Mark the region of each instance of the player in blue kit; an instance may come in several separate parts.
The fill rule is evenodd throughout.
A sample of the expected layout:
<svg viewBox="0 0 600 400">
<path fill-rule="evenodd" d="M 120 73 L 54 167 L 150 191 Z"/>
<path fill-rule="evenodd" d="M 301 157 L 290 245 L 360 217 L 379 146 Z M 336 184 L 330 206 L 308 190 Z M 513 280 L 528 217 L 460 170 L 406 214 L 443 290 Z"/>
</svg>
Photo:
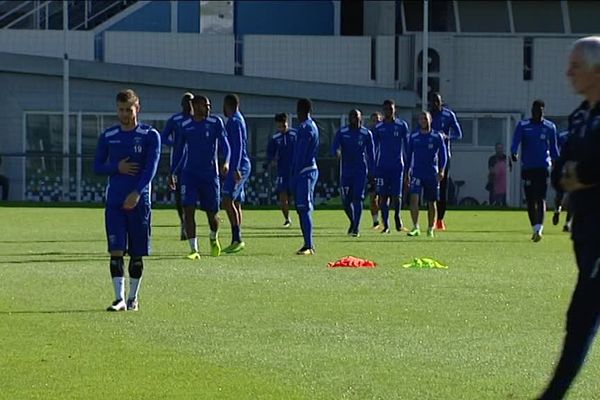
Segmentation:
<svg viewBox="0 0 600 400">
<path fill-rule="evenodd" d="M 277 164 L 276 191 L 280 202 L 280 206 L 284 217 L 284 224 L 283 226 L 287 228 L 291 226 L 291 220 L 289 216 L 289 210 L 290 198 L 292 194 L 292 189 L 290 180 L 292 159 L 296 140 L 296 129 L 289 129 L 287 114 L 283 113 L 277 113 L 274 118 L 277 127 L 277 131 L 270 139 L 267 146 L 267 160 L 263 167 L 266 170 L 275 160 Z"/>
<path fill-rule="evenodd" d="M 576 284 L 566 316 L 566 333 L 560 357 L 551 380 L 539 400 L 559 400 L 564 398 L 582 367 L 591 348 L 600 324 L 600 246 L 598 246 L 598 228 L 600 224 L 600 170 L 598 160 L 600 152 L 600 35 L 582 38 L 576 41 L 571 48 L 567 76 L 574 91 L 585 99 L 569 117 L 569 137 L 552 172 L 552 182 L 555 188 L 569 192 L 569 205 L 573 214 L 571 234 L 578 271 Z"/>
<path fill-rule="evenodd" d="M 180 161 L 171 167 L 171 184 L 180 180 L 186 232 L 191 252 L 187 257 L 193 260 L 200 259 L 196 233 L 195 211 L 198 200 L 201 209 L 205 211 L 210 229 L 209 235 L 211 256 L 220 256 L 221 248 L 218 237 L 219 221 L 217 214 L 219 210 L 220 198 L 220 186 L 218 162 L 218 151 L 225 159 L 221 169 L 222 176 L 226 176 L 229 170 L 230 148 L 227 139 L 223 122 L 219 117 L 210 115 L 211 105 L 209 100 L 206 96 L 196 95 L 191 102 L 193 117 L 182 122 L 182 130 L 175 145 L 174 158 Z M 187 155 L 182 156 L 185 150 Z"/>
<path fill-rule="evenodd" d="M 105 225 L 110 257 L 110 270 L 116 299 L 106 310 L 111 311 L 122 311 L 126 310 L 137 311 L 139 306 L 138 297 L 143 270 L 143 256 L 147 256 L 150 251 L 151 195 L 151 182 L 156 172 L 160 156 L 160 134 L 149 125 L 138 123 L 138 115 L 140 108 L 139 98 L 133 90 L 129 89 L 118 93 L 116 97 L 117 113 L 119 124 L 109 128 L 100 135 L 95 153 L 94 168 L 96 174 L 109 176 L 106 194 L 105 217 Z M 125 299 L 124 256 L 126 252 L 130 257 L 128 269 L 130 286 L 127 302 Z"/>
<path fill-rule="evenodd" d="M 362 114 L 360 110 L 354 109 L 349 112 L 349 124 L 336 132 L 331 149 L 331 154 L 336 155 L 340 160 L 340 191 L 345 212 L 350 222 L 350 226 L 347 233 L 355 237 L 359 237 L 359 228 L 368 173 L 373 170 L 374 160 L 374 146 L 372 134 L 367 128 L 362 125 Z"/>
<path fill-rule="evenodd" d="M 551 166 L 551 160 L 558 158 L 557 136 L 555 124 L 544 118 L 545 103 L 541 100 L 534 100 L 531 110 L 532 118 L 522 120 L 517 124 L 514 134 L 511 147 L 512 159 L 515 163 L 518 159 L 518 150 L 521 145 L 521 176 L 523 181 L 529 219 L 533 232 L 531 240 L 538 242 L 542 239 L 544 218 L 546 210 L 546 196 L 549 173 Z"/>
<path fill-rule="evenodd" d="M 314 190 L 318 177 L 318 169 L 316 161 L 319 145 L 319 131 L 317 126 L 311 117 L 312 107 L 312 102 L 308 99 L 299 99 L 297 103 L 297 117 L 299 121 L 299 125 L 297 129 L 297 137 L 293 156 L 291 173 L 296 209 L 299 216 L 300 226 L 302 231 L 304 242 L 303 246 L 295 253 L 299 255 L 311 255 L 315 253 L 312 234 L 313 228 L 312 212 L 314 207 Z"/>
<path fill-rule="evenodd" d="M 432 118 L 431 126 L 433 130 L 440 132 L 443 136 L 447 151 L 448 159 L 444 173 L 443 179 L 440 183 L 440 198 L 438 204 L 438 215 L 436 223 L 436 229 L 445 231 L 446 227 L 444 220 L 448 197 L 448 180 L 450 175 L 451 141 L 462 139 L 462 129 L 454 112 L 442 102 L 442 97 L 440 93 L 434 92 L 431 97 L 431 106 L 430 110 Z"/>
<path fill-rule="evenodd" d="M 389 224 L 389 215 L 390 203 L 394 210 L 395 229 L 400 232 L 403 226 L 400 211 L 402 200 L 403 176 L 405 155 L 408 141 L 409 130 L 408 125 L 405 121 L 395 116 L 395 100 L 388 99 L 383 102 L 383 121 L 375 125 L 373 135 L 375 146 L 375 166 L 374 171 L 376 178 L 379 201 L 383 225 L 382 234 L 390 233 Z"/>
<path fill-rule="evenodd" d="M 187 92 L 183 94 L 181 101 L 181 107 L 182 111 L 173 115 L 168 119 L 164 128 L 161 134 L 161 140 L 162 144 L 172 148 L 176 140 L 178 134 L 181 128 L 181 123 L 185 120 L 191 117 L 190 101 L 193 99 L 193 93 Z M 180 185 L 176 183 L 174 191 L 176 206 L 180 222 L 180 240 L 187 240 L 185 229 L 183 215 L 183 207 L 181 201 L 181 194 Z M 173 160 L 173 151 L 171 151 L 171 156 L 170 165 L 177 164 L 180 160 Z"/>
<path fill-rule="evenodd" d="M 374 175 L 375 170 L 371 172 L 368 177 L 367 188 L 367 193 L 369 197 L 369 201 L 371 217 L 373 222 L 372 227 L 375 230 L 379 228 L 379 198 L 377 193 L 376 178 Z M 369 129 L 373 132 L 376 125 L 383 120 L 383 114 L 378 111 L 371 114 L 370 119 Z"/>
<path fill-rule="evenodd" d="M 410 206 L 413 228 L 407 235 L 412 237 L 421 235 L 418 221 L 419 213 L 419 198 L 422 193 L 424 199 L 428 204 L 428 229 L 427 235 L 434 238 L 434 231 L 437 218 L 437 207 L 436 203 L 440 198 L 440 183 L 444 176 L 445 167 L 447 162 L 447 151 L 443 135 L 431 128 L 431 116 L 429 112 L 420 112 L 419 117 L 419 123 L 420 129 L 411 134 L 407 153 L 408 165 L 406 177 L 410 184 Z"/>
<path fill-rule="evenodd" d="M 247 181 L 251 171 L 251 165 L 247 150 L 247 130 L 245 121 L 243 116 L 239 110 L 240 101 L 238 96 L 234 94 L 227 94 L 224 99 L 224 103 L 223 107 L 224 113 L 228 120 L 225 126 L 227 137 L 231 150 L 230 168 L 223 184 L 223 203 L 230 222 L 232 234 L 231 244 L 223 250 L 226 253 L 236 253 L 244 249 L 245 245 L 241 235 L 242 215 L 242 204 L 245 199 L 244 187 Z"/>
</svg>

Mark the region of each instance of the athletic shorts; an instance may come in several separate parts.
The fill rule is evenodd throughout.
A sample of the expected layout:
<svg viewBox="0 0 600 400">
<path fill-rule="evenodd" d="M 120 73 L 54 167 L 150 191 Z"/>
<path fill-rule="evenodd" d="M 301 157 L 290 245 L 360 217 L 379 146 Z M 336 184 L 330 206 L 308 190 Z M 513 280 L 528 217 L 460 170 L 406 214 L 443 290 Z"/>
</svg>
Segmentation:
<svg viewBox="0 0 600 400">
<path fill-rule="evenodd" d="M 343 200 L 352 201 L 360 201 L 364 200 L 365 196 L 365 187 L 367 179 L 366 174 L 362 173 L 342 173 L 340 181 L 340 189 L 341 195 Z"/>
<path fill-rule="evenodd" d="M 294 182 L 294 198 L 297 212 L 306 211 L 310 211 L 314 209 L 314 191 L 319 174 L 318 170 L 314 169 L 303 173 L 295 177 Z"/>
<path fill-rule="evenodd" d="M 124 210 L 121 206 L 111 206 L 107 205 L 105 209 L 105 226 L 109 252 L 114 251 L 123 251 L 134 257 L 148 256 L 150 252 L 151 216 L 151 205 L 141 201 L 133 210 Z"/>
<path fill-rule="evenodd" d="M 399 197 L 402 195 L 403 179 L 403 172 L 402 168 L 398 167 L 398 168 L 383 170 L 379 172 L 376 178 L 376 190 L 377 194 L 381 196 L 394 197 Z"/>
<path fill-rule="evenodd" d="M 277 176 L 276 179 L 276 193 L 280 193 L 284 192 L 290 194 L 292 193 L 292 189 L 289 176 Z"/>
<path fill-rule="evenodd" d="M 415 194 L 422 195 L 425 201 L 430 202 L 439 201 L 440 197 L 440 184 L 438 180 L 436 174 L 431 176 L 422 178 L 418 177 L 411 177 L 410 184 L 410 193 Z"/>
<path fill-rule="evenodd" d="M 200 177 L 184 174 L 182 177 L 181 188 L 182 202 L 183 206 L 196 206 L 199 202 L 199 209 L 210 212 L 216 212 L 219 210 L 220 198 L 220 184 L 218 176 L 206 177 Z"/>
<path fill-rule="evenodd" d="M 235 202 L 245 202 L 245 193 L 244 188 L 248 179 L 250 174 L 250 170 L 249 169 L 245 171 L 240 171 L 242 176 L 240 181 L 236 183 L 234 177 L 234 172 L 230 172 L 224 180 L 222 193 L 223 197 L 231 198 Z"/>
<path fill-rule="evenodd" d="M 532 201 L 541 200 L 545 200 L 547 192 L 548 179 L 549 173 L 546 168 L 536 168 L 530 169 L 522 170 L 521 175 L 526 199 Z"/>
</svg>

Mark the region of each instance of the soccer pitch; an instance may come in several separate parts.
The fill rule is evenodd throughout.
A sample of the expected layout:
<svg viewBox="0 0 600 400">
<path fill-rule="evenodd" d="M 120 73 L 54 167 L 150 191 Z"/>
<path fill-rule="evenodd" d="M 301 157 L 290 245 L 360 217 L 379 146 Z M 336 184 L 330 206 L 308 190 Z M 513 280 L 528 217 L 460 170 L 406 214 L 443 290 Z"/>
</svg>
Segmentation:
<svg viewBox="0 0 600 400">
<path fill-rule="evenodd" d="M 557 359 L 564 331 L 564 317 L 577 272 L 568 235 L 547 223 L 543 241 L 531 243 L 526 211 L 449 211 L 446 220 L 449 230 L 432 239 L 424 236 L 414 238 L 395 232 L 385 236 L 369 229 L 370 215 L 365 210 L 361 238 L 346 237 L 347 222 L 342 210 L 318 210 L 314 213 L 316 256 L 302 257 L 293 254 L 303 244 L 296 217 L 290 230 L 281 227 L 283 220 L 279 211 L 245 211 L 243 233 L 247 246 L 240 254 L 208 258 L 208 230 L 203 213 L 197 214 L 201 261 L 186 260 L 187 243 L 179 241 L 175 210 L 153 211 L 153 256 L 146 259 L 139 312 L 108 313 L 103 310 L 113 299 L 105 244 L 103 209 L 51 208 L 5 208 L 0 208 L 0 399 L 421 399 L 532 399 L 544 387 Z M 597 342 L 568 399 L 598 399 L 600 395 L 600 355 Z M 327 269 L 326 263 L 347 255 L 371 259 L 380 264 L 374 269 Z M 415 257 L 432 257 L 450 265 L 448 270 L 403 269 L 401 265 Z M 220 236 L 222 244 L 227 245 L 231 234 L 224 211 Z M 409 222 L 408 211 L 402 211 L 405 222 Z"/>
</svg>

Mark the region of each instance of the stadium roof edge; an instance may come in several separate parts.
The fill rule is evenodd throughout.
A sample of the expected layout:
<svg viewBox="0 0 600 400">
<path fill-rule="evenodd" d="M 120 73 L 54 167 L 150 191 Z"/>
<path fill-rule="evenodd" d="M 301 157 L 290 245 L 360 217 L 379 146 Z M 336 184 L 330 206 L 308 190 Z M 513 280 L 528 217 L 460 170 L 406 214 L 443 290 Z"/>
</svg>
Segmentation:
<svg viewBox="0 0 600 400">
<path fill-rule="evenodd" d="M 347 85 L 268 78 L 242 76 L 152 67 L 117 64 L 79 60 L 70 60 L 69 66 L 70 78 L 85 79 L 113 82 L 123 82 L 129 85 L 140 84 L 171 87 L 178 87 L 184 89 L 196 88 L 202 90 L 292 98 L 306 97 L 315 100 L 349 103 L 380 105 L 385 98 L 394 98 L 398 107 L 413 108 L 417 105 L 418 99 L 417 94 L 411 91 L 372 87 Z M 62 76 L 62 58 L 38 56 L 0 52 L 0 71 L 5 72 L 54 76 Z"/>
</svg>

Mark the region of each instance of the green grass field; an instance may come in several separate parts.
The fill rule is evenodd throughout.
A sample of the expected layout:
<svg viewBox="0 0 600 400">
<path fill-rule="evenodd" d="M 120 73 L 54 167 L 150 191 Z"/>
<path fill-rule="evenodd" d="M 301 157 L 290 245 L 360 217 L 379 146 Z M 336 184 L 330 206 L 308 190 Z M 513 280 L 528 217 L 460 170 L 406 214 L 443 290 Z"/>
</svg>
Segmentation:
<svg viewBox="0 0 600 400">
<path fill-rule="evenodd" d="M 449 211 L 446 219 L 449 230 L 432 239 L 425 237 L 411 238 L 395 232 L 385 237 L 368 229 L 370 216 L 364 215 L 362 238 L 345 237 L 347 225 L 342 210 L 315 211 L 316 256 L 303 258 L 293 254 L 302 244 L 296 218 L 294 227 L 285 231 L 279 211 L 247 211 L 245 217 L 246 250 L 237 255 L 186 261 L 187 243 L 179 241 L 174 210 L 156 210 L 153 215 L 153 257 L 147 258 L 139 312 L 108 313 L 103 310 L 113 300 L 101 209 L 53 208 L 0 208 L 0 399 L 322 399 L 531 399 L 542 389 L 552 371 L 563 339 L 564 316 L 576 275 L 570 240 L 558 227 L 547 225 L 543 242 L 532 244 L 525 211 Z M 600 356 L 597 343 L 568 399 L 600 399 Z M 380 265 L 374 269 L 327 269 L 327 262 L 347 255 L 372 259 Z M 448 270 L 405 270 L 400 264 L 427 255 L 450 265 Z M 208 243 L 205 217 L 199 214 L 201 253 L 207 255 Z M 223 245 L 230 240 L 228 223 L 223 223 L 220 235 Z"/>
</svg>

